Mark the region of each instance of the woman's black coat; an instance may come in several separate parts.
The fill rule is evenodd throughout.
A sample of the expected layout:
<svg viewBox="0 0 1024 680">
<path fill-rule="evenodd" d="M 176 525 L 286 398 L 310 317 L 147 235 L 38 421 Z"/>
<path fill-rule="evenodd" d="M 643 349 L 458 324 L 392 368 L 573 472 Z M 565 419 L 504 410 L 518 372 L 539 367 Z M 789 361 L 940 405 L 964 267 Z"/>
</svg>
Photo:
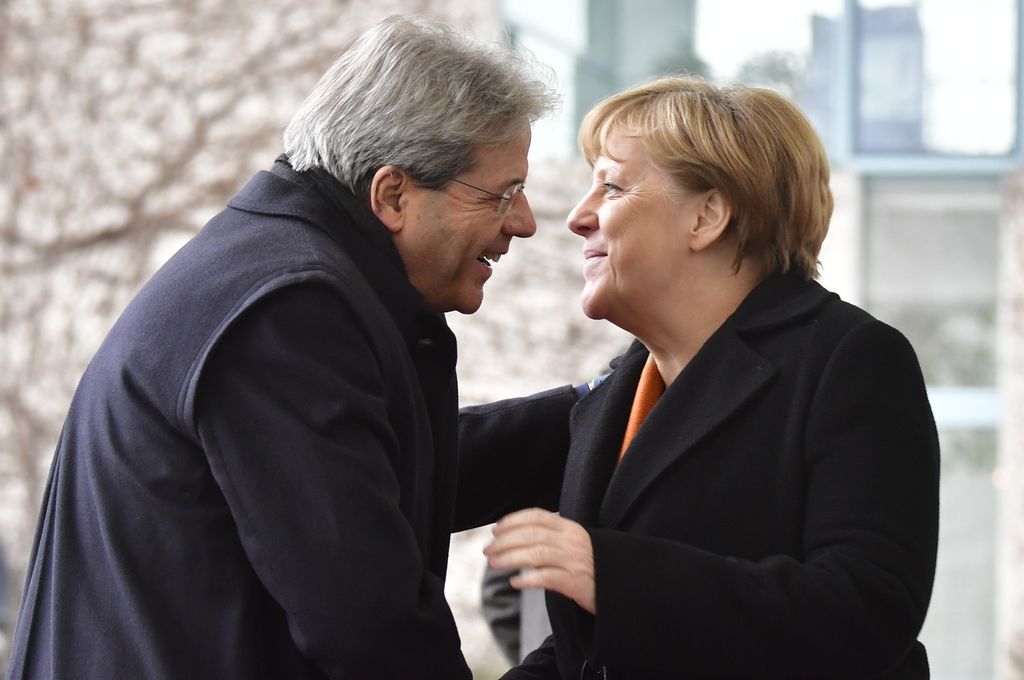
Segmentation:
<svg viewBox="0 0 1024 680">
<path fill-rule="evenodd" d="M 519 495 L 512 504 L 541 501 L 551 493 L 547 468 L 569 450 L 559 508 L 562 515 L 582 523 L 593 538 L 596 580 L 596 619 L 562 596 L 547 595 L 554 637 L 506 677 L 516 679 L 602 677 L 633 680 L 699 677 L 927 678 L 927 655 L 916 638 L 927 611 L 936 559 L 939 463 L 937 437 L 919 365 L 911 346 L 901 334 L 814 283 L 781 275 L 762 282 L 704 346 L 658 402 L 617 467 L 616 458 L 647 349 L 635 342 L 609 377 L 574 406 L 570 388 L 462 411 L 461 424 L 464 475 L 460 482 L 461 507 L 475 507 L 467 483 L 484 488 L 476 459 L 485 450 L 492 457 L 520 461 L 501 478 L 523 486 L 532 475 L 534 496 Z"/>
</svg>

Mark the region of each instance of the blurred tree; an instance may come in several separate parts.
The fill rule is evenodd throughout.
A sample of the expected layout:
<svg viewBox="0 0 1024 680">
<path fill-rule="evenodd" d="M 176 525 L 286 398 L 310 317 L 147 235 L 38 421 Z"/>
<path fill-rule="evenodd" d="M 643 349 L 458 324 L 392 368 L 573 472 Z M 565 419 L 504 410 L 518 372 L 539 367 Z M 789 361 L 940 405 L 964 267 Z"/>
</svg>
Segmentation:
<svg viewBox="0 0 1024 680">
<path fill-rule="evenodd" d="M 679 54 L 671 55 L 657 62 L 653 75 L 683 74 L 710 78 L 710 67 L 694 52 L 688 50 Z"/>
<path fill-rule="evenodd" d="M 794 52 L 776 50 L 761 53 L 753 56 L 742 64 L 737 73 L 736 80 L 743 84 L 773 89 L 794 100 L 798 100 L 804 91 L 807 69 L 804 57 Z"/>
</svg>

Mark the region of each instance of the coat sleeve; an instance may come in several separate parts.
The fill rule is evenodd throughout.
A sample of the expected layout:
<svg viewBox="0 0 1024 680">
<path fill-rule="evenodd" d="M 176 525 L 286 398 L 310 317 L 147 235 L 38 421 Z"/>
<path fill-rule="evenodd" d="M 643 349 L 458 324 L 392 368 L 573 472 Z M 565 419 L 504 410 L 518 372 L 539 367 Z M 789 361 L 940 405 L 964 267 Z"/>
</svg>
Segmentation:
<svg viewBox="0 0 1024 680">
<path fill-rule="evenodd" d="M 397 438 L 389 424 L 383 380 L 372 344 L 338 293 L 321 286 L 297 285 L 271 294 L 247 311 L 226 334 L 210 358 L 199 385 L 197 420 L 201 439 L 215 477 L 236 522 L 242 546 L 262 584 L 283 609 L 296 647 L 331 678 L 432 678 L 448 680 L 470 678 L 452 615 L 444 598 L 442 578 L 428 571 L 412 526 L 399 508 L 401 492 L 395 467 L 409 453 L 397 450 Z"/>
<path fill-rule="evenodd" d="M 460 409 L 459 419 L 459 476 L 454 529 L 460 530 L 488 524 L 515 510 L 534 506 L 554 510 L 557 506 L 569 445 L 569 413 L 579 398 L 580 391 L 568 385 L 529 396 Z"/>
<path fill-rule="evenodd" d="M 844 336 L 822 373 L 804 430 L 805 504 L 802 556 L 776 555 L 753 561 L 712 553 L 679 542 L 638 536 L 605 529 L 592 529 L 596 578 L 595 656 L 602 663 L 630 665 L 639 660 L 653 668 L 732 675 L 802 675 L 826 678 L 877 674 L 899 663 L 914 646 L 927 609 L 933 579 L 937 544 L 938 478 L 938 441 L 918 362 L 908 342 L 892 328 L 871 320 Z"/>
<path fill-rule="evenodd" d="M 558 680 L 562 679 L 556 660 L 554 637 L 549 635 L 540 646 L 526 656 L 521 664 L 511 669 L 500 680 Z"/>
</svg>

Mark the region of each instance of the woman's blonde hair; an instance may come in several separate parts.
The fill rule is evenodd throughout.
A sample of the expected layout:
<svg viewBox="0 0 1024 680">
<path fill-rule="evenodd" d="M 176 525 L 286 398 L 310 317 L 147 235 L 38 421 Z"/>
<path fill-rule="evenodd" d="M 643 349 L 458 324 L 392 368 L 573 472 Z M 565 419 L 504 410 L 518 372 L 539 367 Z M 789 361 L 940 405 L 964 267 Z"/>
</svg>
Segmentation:
<svg viewBox="0 0 1024 680">
<path fill-rule="evenodd" d="M 818 275 L 818 255 L 827 231 L 833 207 L 827 156 L 817 135 L 804 115 L 787 99 L 771 90 L 742 86 L 719 88 L 694 77 L 668 76 L 648 82 L 601 101 L 585 116 L 578 138 L 584 155 L 592 166 L 599 155 L 607 155 L 607 139 L 613 131 L 638 138 L 656 165 L 682 189 L 700 192 L 715 189 L 723 193 L 733 209 L 730 228 L 734 230 L 739 243 L 734 266 L 737 270 L 747 256 L 761 261 L 766 273 L 796 272 L 811 280 Z"/>
</svg>

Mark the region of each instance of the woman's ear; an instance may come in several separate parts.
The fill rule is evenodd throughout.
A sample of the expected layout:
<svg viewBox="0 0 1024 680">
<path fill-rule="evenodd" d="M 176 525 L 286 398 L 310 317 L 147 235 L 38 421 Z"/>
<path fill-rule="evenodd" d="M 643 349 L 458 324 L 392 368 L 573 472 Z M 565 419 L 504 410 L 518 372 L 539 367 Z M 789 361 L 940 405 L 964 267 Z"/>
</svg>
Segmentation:
<svg viewBox="0 0 1024 680">
<path fill-rule="evenodd" d="M 374 173 L 369 190 L 369 208 L 387 228 L 393 234 L 401 231 L 404 226 L 406 214 L 403 210 L 404 203 L 403 199 L 405 194 L 411 186 L 411 180 L 405 171 L 394 166 L 388 165 L 381 167 Z"/>
<path fill-rule="evenodd" d="M 697 219 L 691 229 L 691 248 L 695 251 L 703 250 L 722 240 L 725 235 L 732 216 L 732 208 L 725 196 L 718 189 L 712 189 L 698 196 Z"/>
</svg>

